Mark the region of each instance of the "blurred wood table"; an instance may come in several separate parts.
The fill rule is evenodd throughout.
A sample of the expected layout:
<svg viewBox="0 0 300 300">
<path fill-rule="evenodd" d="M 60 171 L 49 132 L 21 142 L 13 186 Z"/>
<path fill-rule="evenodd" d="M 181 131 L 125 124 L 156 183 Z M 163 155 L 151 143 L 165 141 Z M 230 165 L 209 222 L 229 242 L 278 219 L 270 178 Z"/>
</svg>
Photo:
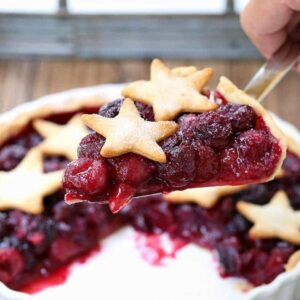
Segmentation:
<svg viewBox="0 0 300 300">
<path fill-rule="evenodd" d="M 77 60 L 55 59 L 48 60 L 34 59 L 25 59 L 23 60 L 6 60 L 0 61 L 0 112 L 4 112 L 21 103 L 32 100 L 44 95 L 77 87 L 95 85 L 103 83 L 116 83 L 148 78 L 150 61 L 140 60 Z M 300 103 L 299 99 L 300 95 L 300 75 L 292 72 L 269 97 L 264 103 L 268 108 L 287 120 L 293 123 L 300 129 Z M 260 65 L 261 61 L 215 61 L 171 60 L 166 62 L 171 66 L 186 65 L 194 65 L 200 68 L 206 66 L 210 66 L 214 68 L 215 75 L 210 85 L 214 87 L 217 82 L 218 75 L 225 75 L 234 81 L 238 86 L 243 87 Z"/>
</svg>

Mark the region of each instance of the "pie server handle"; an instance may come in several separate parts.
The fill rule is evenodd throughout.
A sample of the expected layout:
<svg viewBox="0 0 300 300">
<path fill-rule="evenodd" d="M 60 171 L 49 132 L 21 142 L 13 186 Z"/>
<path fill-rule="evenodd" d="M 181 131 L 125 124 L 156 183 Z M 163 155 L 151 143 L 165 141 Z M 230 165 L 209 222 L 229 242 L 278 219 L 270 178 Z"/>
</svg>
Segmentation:
<svg viewBox="0 0 300 300">
<path fill-rule="evenodd" d="M 300 55 L 300 46 L 296 44 L 286 44 L 282 47 L 274 54 L 272 58 L 265 63 L 252 78 L 245 88 L 244 91 L 259 101 L 262 101 L 288 73 L 296 63 Z"/>
</svg>

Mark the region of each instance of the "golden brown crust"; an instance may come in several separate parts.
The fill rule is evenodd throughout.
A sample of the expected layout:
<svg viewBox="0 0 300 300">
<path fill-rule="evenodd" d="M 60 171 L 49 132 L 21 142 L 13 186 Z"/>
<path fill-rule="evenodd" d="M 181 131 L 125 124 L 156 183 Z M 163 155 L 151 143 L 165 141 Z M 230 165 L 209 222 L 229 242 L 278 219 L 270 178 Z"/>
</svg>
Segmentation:
<svg viewBox="0 0 300 300">
<path fill-rule="evenodd" d="M 164 197 L 167 201 L 177 203 L 187 203 L 192 202 L 197 204 L 200 206 L 207 208 L 211 208 L 215 206 L 222 197 L 234 194 L 240 191 L 247 189 L 249 186 L 247 183 L 246 185 L 230 186 L 219 186 L 211 187 L 195 188 L 172 192 L 168 194 L 164 195 Z M 282 168 L 275 176 L 276 180 L 281 178 L 284 177 L 284 172 Z"/>
<path fill-rule="evenodd" d="M 122 95 L 131 99 L 145 103 L 152 106 L 156 122 L 157 121 L 170 121 L 175 119 L 181 113 L 203 112 L 213 110 L 217 108 L 216 104 L 200 93 L 203 88 L 211 78 L 212 74 L 212 68 L 207 68 L 198 71 L 193 67 L 180 67 L 172 70 L 170 69 L 158 59 L 154 59 L 151 65 L 151 72 L 150 81 L 145 81 L 143 80 L 132 82 L 122 90 Z"/>
<path fill-rule="evenodd" d="M 85 108 L 96 106 L 100 106 L 107 103 L 113 99 L 108 96 L 103 96 L 95 94 L 90 96 L 82 97 L 72 97 L 62 100 L 62 102 L 53 101 L 53 103 L 49 102 L 49 101 L 43 104 L 34 106 L 34 104 L 30 109 L 22 110 L 20 109 L 18 113 L 15 114 L 13 118 L 9 118 L 1 119 L 0 122 L 1 133 L 0 138 L 0 144 L 1 144 L 10 137 L 14 136 L 24 128 L 32 120 L 40 118 L 44 118 L 53 114 L 58 113 L 70 112 L 79 110 Z"/>
<path fill-rule="evenodd" d="M 243 104 L 251 106 L 263 119 L 266 124 L 270 130 L 272 134 L 279 142 L 282 150 L 282 154 L 280 160 L 279 160 L 276 168 L 271 176 L 261 181 L 267 181 L 272 180 L 277 173 L 279 172 L 283 162 L 286 156 L 287 145 L 285 136 L 273 120 L 269 112 L 256 100 L 247 94 L 243 91 L 239 89 L 227 78 L 222 76 L 217 87 L 217 91 L 219 92 L 230 102 L 238 104 Z"/>
<path fill-rule="evenodd" d="M 63 174 L 63 170 L 61 170 L 45 173 L 43 171 L 43 157 L 41 152 L 38 147 L 30 150 L 16 168 L 10 171 L 0 171 L 0 210 L 13 209 L 19 209 L 26 212 L 34 214 L 40 214 L 44 210 L 43 201 L 44 197 L 56 191 L 61 188 L 61 181 Z"/>
<path fill-rule="evenodd" d="M 292 137 L 288 134 L 285 133 L 285 135 L 287 143 L 287 147 L 289 151 L 295 154 L 300 157 L 300 145 L 298 141 L 297 141 Z"/>
<path fill-rule="evenodd" d="M 239 283 L 235 283 L 235 287 L 239 290 L 245 293 L 250 291 L 256 287 L 254 286 L 249 282 L 237 282 Z"/>
<path fill-rule="evenodd" d="M 185 77 L 190 75 L 196 72 L 197 72 L 197 68 L 194 66 L 187 66 L 185 67 L 178 67 L 171 69 L 171 74 L 175 76 Z"/>
<path fill-rule="evenodd" d="M 270 202 L 264 205 L 258 205 L 242 201 L 237 202 L 237 210 L 245 217 L 249 220 L 254 223 L 249 232 L 250 236 L 254 239 L 263 239 L 278 238 L 295 244 L 300 245 L 300 212 L 293 209 L 290 204 L 287 194 L 283 191 L 279 190 L 273 197 Z"/>
<path fill-rule="evenodd" d="M 249 185 L 240 185 L 238 186 L 225 186 L 209 187 L 189 189 L 181 191 L 177 191 L 164 195 L 164 197 L 167 201 L 175 203 L 185 203 L 192 202 L 197 204 L 205 208 L 211 208 L 215 206 L 218 202 L 221 197 L 233 194 L 246 189 Z"/>
<path fill-rule="evenodd" d="M 285 266 L 285 270 L 288 272 L 293 270 L 298 264 L 300 260 L 300 250 L 299 250 L 295 252 L 289 257 L 287 264 Z"/>
<path fill-rule="evenodd" d="M 44 139 L 38 146 L 44 154 L 53 155 L 64 156 L 71 160 L 75 160 L 77 157 L 77 149 L 80 142 L 85 136 L 89 134 L 89 131 L 84 124 L 81 119 L 81 113 L 76 113 L 65 125 L 59 125 L 59 124 L 41 119 L 33 120 L 33 127 Z"/>
</svg>

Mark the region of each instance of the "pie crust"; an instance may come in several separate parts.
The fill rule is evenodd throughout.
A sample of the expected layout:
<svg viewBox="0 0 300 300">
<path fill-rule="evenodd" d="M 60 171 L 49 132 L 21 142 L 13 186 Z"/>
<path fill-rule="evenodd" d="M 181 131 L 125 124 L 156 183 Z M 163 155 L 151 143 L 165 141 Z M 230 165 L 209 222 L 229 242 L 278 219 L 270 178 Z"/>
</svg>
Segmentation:
<svg viewBox="0 0 300 300">
<path fill-rule="evenodd" d="M 30 150 L 16 168 L 9 171 L 0 171 L 0 210 L 13 209 L 18 209 L 33 214 L 39 214 L 44 211 L 43 202 L 44 197 L 55 192 L 61 188 L 61 179 L 63 174 L 63 170 L 45 173 L 43 171 L 43 156 L 39 148 L 35 147 Z M 16 182 L 19 183 L 16 187 Z"/>
<path fill-rule="evenodd" d="M 178 127 L 176 123 L 172 121 L 166 121 L 150 122 L 145 120 L 140 116 L 139 112 L 134 103 L 131 99 L 128 98 L 124 100 L 119 113 L 115 118 L 107 118 L 94 114 L 87 114 L 82 116 L 82 119 L 86 125 L 106 138 L 105 142 L 101 150 L 101 155 L 106 158 L 119 156 L 131 152 L 135 153 L 153 160 L 165 163 L 167 160 L 165 153 L 157 143 L 158 142 L 175 133 Z M 120 128 L 124 128 L 121 131 Z"/>
<path fill-rule="evenodd" d="M 235 193 L 247 188 L 249 185 L 240 185 L 238 186 L 223 186 L 209 187 L 189 189 L 181 191 L 177 191 L 164 195 L 164 198 L 168 201 L 174 203 L 185 203 L 192 202 L 206 208 L 211 208 L 215 206 L 222 197 Z"/>
<path fill-rule="evenodd" d="M 285 266 L 285 270 L 288 272 L 293 270 L 298 264 L 300 260 L 300 250 L 299 250 L 295 252 L 290 256 L 288 261 L 286 265 Z"/>
<path fill-rule="evenodd" d="M 279 190 L 275 194 L 271 199 L 270 202 L 264 205 L 259 205 L 246 202 L 240 200 L 237 204 L 237 210 L 254 224 L 249 231 L 249 235 L 254 239 L 263 239 L 278 238 L 300 246 L 300 211 L 293 210 L 286 192 Z"/>
<path fill-rule="evenodd" d="M 59 156 L 60 155 L 64 156 L 71 160 L 77 159 L 77 149 L 78 145 L 83 137 L 90 133 L 87 127 L 86 127 L 81 119 L 81 113 L 78 113 L 71 118 L 66 124 L 62 125 L 52 122 L 39 119 L 33 121 L 33 127 L 44 139 L 40 145 L 38 146 L 44 154 L 55 155 Z"/>
<path fill-rule="evenodd" d="M 293 138 L 288 134 L 285 134 L 288 150 L 293 153 L 300 157 L 300 144 Z"/>
<path fill-rule="evenodd" d="M 164 63 L 157 59 L 154 59 L 151 64 L 150 79 L 149 81 L 136 81 L 131 83 L 123 89 L 122 94 L 123 96 L 152 106 L 156 122 L 157 121 L 173 121 L 180 113 L 205 112 L 218 108 L 216 104 L 200 93 L 211 77 L 213 72 L 211 68 L 199 70 L 193 67 L 181 67 L 170 70 Z"/>
<path fill-rule="evenodd" d="M 216 89 L 219 92 L 230 102 L 232 103 L 250 105 L 258 114 L 258 115 L 262 117 L 265 123 L 268 127 L 273 136 L 275 136 L 281 146 L 282 152 L 286 153 L 287 146 L 286 137 L 273 120 L 270 114 L 258 101 L 247 94 L 243 91 L 239 89 L 226 77 L 222 76 Z M 280 170 L 282 164 L 286 156 L 287 155 L 283 154 L 279 162 L 276 169 L 272 175 L 265 181 L 272 180 L 275 176 Z"/>
<path fill-rule="evenodd" d="M 0 145 L 4 142 L 9 138 L 17 134 L 28 124 L 34 119 L 44 118 L 53 114 L 60 113 L 65 113 L 80 110 L 80 109 L 103 105 L 114 99 L 114 97 L 107 97 L 95 94 L 88 97 L 71 97 L 68 99 L 61 102 L 52 102 L 48 101 L 41 105 L 35 107 L 34 104 L 30 109 L 24 110 L 19 110 L 18 115 L 13 118 L 6 118 L 0 120 L 1 133 L 0 138 Z"/>
</svg>

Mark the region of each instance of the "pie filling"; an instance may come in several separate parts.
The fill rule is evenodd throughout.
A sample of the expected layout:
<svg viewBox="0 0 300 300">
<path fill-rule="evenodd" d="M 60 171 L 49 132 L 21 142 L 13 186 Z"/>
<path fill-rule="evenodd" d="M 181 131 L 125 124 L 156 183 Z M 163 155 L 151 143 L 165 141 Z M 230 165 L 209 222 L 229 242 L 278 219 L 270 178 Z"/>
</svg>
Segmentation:
<svg viewBox="0 0 300 300">
<path fill-rule="evenodd" d="M 286 191 L 294 208 L 300 210 L 300 158 L 289 152 L 284 164 L 285 177 L 266 183 L 254 185 L 245 190 L 231 196 L 223 197 L 213 209 L 205 209 L 193 204 L 172 204 L 164 200 L 161 196 L 144 198 L 132 202 L 117 214 L 113 215 L 105 205 L 83 202 L 68 206 L 64 201 L 64 191 L 60 190 L 44 199 L 44 212 L 36 216 L 17 210 L 0 211 L 0 280 L 13 289 L 22 290 L 24 286 L 38 278 L 46 277 L 95 247 L 101 239 L 111 234 L 122 226 L 129 225 L 144 233 L 157 234 L 165 233 L 186 243 L 193 243 L 211 250 L 215 253 L 221 267 L 220 271 L 222 276 L 237 276 L 248 279 L 253 285 L 260 285 L 271 281 L 280 273 L 284 271 L 284 265 L 291 253 L 297 250 L 298 246 L 279 240 L 252 240 L 247 236 L 251 223 L 238 213 L 235 207 L 236 200 L 241 199 L 255 203 L 266 203 L 278 189 Z M 98 153 L 104 139 L 94 132 L 83 140 L 79 149 L 80 160 L 70 165 L 67 173 L 75 174 L 69 184 L 80 186 L 83 197 L 100 188 L 106 187 L 111 180 L 115 180 L 121 192 L 126 193 L 138 189 L 140 193 L 152 192 L 190 186 L 189 176 L 197 181 L 216 183 L 225 180 L 236 183 L 244 179 L 243 175 L 246 171 L 251 180 L 256 180 L 258 176 L 268 176 L 271 168 L 276 164 L 280 149 L 262 122 L 256 116 L 250 107 L 237 105 L 226 104 L 220 106 L 216 113 L 188 114 L 179 117 L 180 131 L 161 143 L 169 159 L 167 164 L 161 165 L 134 154 L 127 154 L 122 157 L 104 160 Z M 16 167 L 28 150 L 34 147 L 42 141 L 42 137 L 29 125 L 19 135 L 12 138 L 0 147 L 0 170 L 10 170 Z M 69 161 L 64 157 L 48 156 L 44 159 L 44 171 L 48 172 L 64 168 Z M 118 111 L 121 101 L 117 101 L 104 107 L 99 111 L 102 115 L 113 117 Z M 49 120 L 62 124 L 67 122 L 76 112 L 68 114 L 52 115 Z M 152 108 L 141 104 L 137 104 L 142 116 L 149 120 L 153 119 Z M 86 182 L 90 184 L 85 188 L 83 177 L 76 176 L 81 168 L 86 171 Z M 102 174 L 106 172 L 108 179 L 99 181 L 97 176 L 93 179 L 92 175 Z M 99 200 L 97 193 L 90 200 Z M 193 142 L 191 147 L 187 147 L 191 137 Z M 154 176 L 161 176 L 155 182 Z M 248 148 L 249 143 L 256 149 Z M 88 112 L 97 112 L 96 108 Z M 229 166 L 235 167 L 228 171 Z M 218 160 L 220 152 L 222 159 Z M 218 170 L 218 175 L 212 166 Z M 196 139 L 195 135 L 202 138 Z"/>
<path fill-rule="evenodd" d="M 181 115 L 175 120 L 178 125 L 178 131 L 159 143 L 167 158 L 167 163 L 157 162 L 133 153 L 129 153 L 111 158 L 104 158 L 100 153 L 106 139 L 96 132 L 91 133 L 82 140 L 78 149 L 78 159 L 70 163 L 66 170 L 63 184 L 66 191 L 65 200 L 70 203 L 85 200 L 96 202 L 109 203 L 110 208 L 113 212 L 117 212 L 129 202 L 132 197 L 157 193 L 164 193 L 194 187 L 199 187 L 223 185 L 238 185 L 265 181 L 272 176 L 280 161 L 282 154 L 280 143 L 272 134 L 262 118 L 258 116 L 251 106 L 228 103 L 220 94 L 216 93 L 216 102 L 219 103 L 218 108 L 214 111 L 199 113 L 186 113 Z M 104 117 L 111 118 L 115 117 L 119 112 L 123 99 L 113 102 L 101 108 L 98 114 Z M 148 105 L 136 102 L 136 106 L 144 120 L 154 121 L 152 108 Z"/>
<path fill-rule="evenodd" d="M 223 196 L 213 208 L 207 209 L 191 203 L 177 204 L 169 203 L 159 196 L 152 196 L 129 203 L 120 213 L 131 226 L 140 231 L 151 234 L 168 233 L 172 238 L 181 239 L 186 242 L 195 244 L 208 249 L 212 251 L 219 265 L 218 271 L 223 278 L 232 276 L 247 279 L 252 285 L 257 286 L 271 282 L 281 273 L 285 271 L 284 267 L 292 253 L 299 250 L 300 246 L 277 239 L 254 240 L 250 238 L 248 232 L 253 224 L 241 215 L 236 208 L 236 203 L 241 199 L 248 202 L 262 205 L 268 203 L 278 190 L 283 190 L 288 194 L 292 207 L 300 211 L 300 158 L 289 152 L 282 168 L 286 174 L 283 178 L 264 183 L 252 185 L 246 189 L 228 196 Z"/>
</svg>

